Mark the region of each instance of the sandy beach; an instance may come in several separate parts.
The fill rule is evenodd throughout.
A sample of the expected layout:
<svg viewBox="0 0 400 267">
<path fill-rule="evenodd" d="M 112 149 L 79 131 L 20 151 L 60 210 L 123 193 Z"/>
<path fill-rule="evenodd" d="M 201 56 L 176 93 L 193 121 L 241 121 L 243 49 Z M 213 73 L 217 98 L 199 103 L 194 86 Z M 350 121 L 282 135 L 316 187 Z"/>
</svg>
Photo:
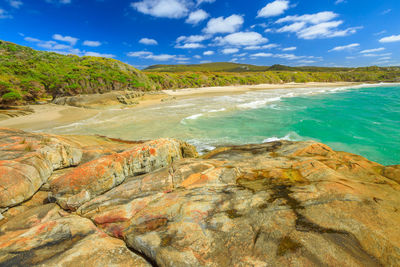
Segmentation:
<svg viewBox="0 0 400 267">
<path fill-rule="evenodd" d="M 94 116 L 100 112 L 100 110 L 89 109 L 73 107 L 69 106 L 63 106 L 52 104 L 47 104 L 43 105 L 34 105 L 28 106 L 34 110 L 34 113 L 24 116 L 13 118 L 8 119 L 0 121 L 0 127 L 14 128 L 18 129 L 29 130 L 33 131 L 45 128 L 57 127 L 62 125 L 69 124 L 74 122 L 83 120 Z"/>
<path fill-rule="evenodd" d="M 195 96 L 204 96 L 227 95 L 244 93 L 250 91 L 276 89 L 304 88 L 334 87 L 338 87 L 353 86 L 360 83 L 348 82 L 332 82 L 327 83 L 313 82 L 311 83 L 296 83 L 274 84 L 245 85 L 228 86 L 220 87 L 213 87 L 193 88 L 170 90 L 163 90 L 163 92 L 171 96 L 178 97 L 183 97 L 185 98 Z"/>
<path fill-rule="evenodd" d="M 208 96 L 228 95 L 241 94 L 251 91 L 274 89 L 297 88 L 343 87 L 356 85 L 358 83 L 341 82 L 336 83 L 299 83 L 277 84 L 268 84 L 236 86 L 216 87 L 193 88 L 170 90 L 165 90 L 158 94 L 149 94 L 142 97 L 138 105 L 132 106 L 127 106 L 121 109 L 141 109 L 146 107 L 159 105 L 165 99 L 172 101 L 183 99 Z M 51 104 L 33 105 L 29 106 L 34 110 L 33 114 L 8 119 L 0 121 L 0 127 L 6 127 L 32 131 L 36 131 L 42 129 L 57 127 L 84 120 L 95 116 L 106 109 L 104 106 L 101 108 L 85 108 Z M 107 108 L 115 109 L 114 104 Z"/>
</svg>

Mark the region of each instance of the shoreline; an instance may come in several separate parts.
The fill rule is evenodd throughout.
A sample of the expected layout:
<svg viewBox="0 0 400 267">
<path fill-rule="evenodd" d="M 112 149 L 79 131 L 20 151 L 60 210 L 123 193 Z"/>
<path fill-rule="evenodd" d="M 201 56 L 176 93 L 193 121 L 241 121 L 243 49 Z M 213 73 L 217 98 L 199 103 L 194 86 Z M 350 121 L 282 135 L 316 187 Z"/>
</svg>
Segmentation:
<svg viewBox="0 0 400 267">
<path fill-rule="evenodd" d="M 359 85 L 363 83 L 343 82 L 336 82 L 334 83 L 298 83 L 276 84 L 267 84 L 235 86 L 215 87 L 193 88 L 170 90 L 164 90 L 157 94 L 149 94 L 144 96 L 138 105 L 125 107 L 119 110 L 126 110 L 139 109 L 155 106 L 163 104 L 162 100 L 168 98 L 173 98 L 172 101 L 177 101 L 184 99 L 202 97 L 209 97 L 225 95 L 235 95 L 253 91 L 280 89 L 310 88 L 333 87 L 343 87 Z M 29 107 L 33 109 L 34 113 L 28 115 L 6 119 L 0 121 L 0 127 L 12 128 L 30 131 L 37 131 L 50 128 L 58 127 L 78 122 L 84 120 L 92 118 L 102 112 L 115 108 L 111 106 L 107 109 L 101 108 L 94 109 L 90 108 L 75 107 L 66 105 L 45 104 L 43 105 L 30 105 Z"/>
<path fill-rule="evenodd" d="M 164 93 L 170 96 L 179 98 L 183 98 L 203 96 L 209 96 L 230 95 L 239 94 L 253 91 L 257 91 L 279 89 L 311 88 L 330 87 L 343 87 L 359 85 L 364 83 L 358 82 L 313 82 L 309 83 L 295 83 L 273 84 L 244 85 L 227 86 L 211 87 L 193 88 L 175 89 L 163 90 Z"/>
</svg>

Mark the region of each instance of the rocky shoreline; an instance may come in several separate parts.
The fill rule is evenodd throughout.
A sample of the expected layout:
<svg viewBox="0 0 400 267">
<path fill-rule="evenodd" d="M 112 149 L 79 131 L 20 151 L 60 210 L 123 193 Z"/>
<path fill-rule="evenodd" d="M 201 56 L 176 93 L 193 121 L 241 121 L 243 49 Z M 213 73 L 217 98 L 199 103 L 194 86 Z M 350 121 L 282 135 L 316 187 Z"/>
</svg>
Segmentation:
<svg viewBox="0 0 400 267">
<path fill-rule="evenodd" d="M 261 266 L 400 266 L 400 193 L 400 166 L 383 166 L 357 155 L 335 151 L 320 143 L 280 141 L 262 144 L 219 148 L 200 158 L 193 146 L 179 140 L 162 139 L 145 142 L 132 142 L 95 136 L 59 136 L 2 128 L 0 132 L 0 266 Z"/>
</svg>

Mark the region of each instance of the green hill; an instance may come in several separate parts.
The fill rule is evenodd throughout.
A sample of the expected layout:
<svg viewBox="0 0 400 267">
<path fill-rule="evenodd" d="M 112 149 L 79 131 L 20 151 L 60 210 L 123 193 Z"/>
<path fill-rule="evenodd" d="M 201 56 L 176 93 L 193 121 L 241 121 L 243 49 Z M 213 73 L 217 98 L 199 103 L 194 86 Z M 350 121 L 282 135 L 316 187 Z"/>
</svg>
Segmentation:
<svg viewBox="0 0 400 267">
<path fill-rule="evenodd" d="M 219 62 L 215 63 L 194 64 L 160 65 L 153 65 L 146 68 L 142 71 L 149 72 L 237 72 L 255 72 L 278 71 L 289 71 L 312 72 L 343 72 L 350 71 L 348 72 L 361 71 L 383 71 L 387 72 L 394 71 L 399 71 L 400 69 L 399 67 L 375 67 L 377 66 L 369 67 L 354 68 L 336 67 L 320 67 L 310 66 L 292 67 L 278 64 L 270 66 L 259 66 L 247 64 L 243 64 L 227 62 Z"/>
<path fill-rule="evenodd" d="M 212 86 L 241 85 L 250 85 L 266 83 L 280 83 L 295 82 L 299 83 L 312 82 L 381 82 L 400 81 L 400 67 L 394 67 L 336 68 L 308 67 L 292 67 L 280 65 L 266 66 L 260 66 L 222 62 L 192 65 L 158 65 L 150 66 L 142 72 L 129 65 L 113 59 L 71 55 L 63 55 L 51 52 L 37 51 L 33 49 L 4 41 L 0 41 L 0 107 L 33 103 L 43 99 L 53 99 L 57 97 L 84 94 L 102 93 L 117 90 L 136 90 L 147 91 L 154 90 Z"/>
<path fill-rule="evenodd" d="M 150 79 L 144 74 L 131 66 L 116 60 L 112 59 L 93 57 L 81 57 L 73 55 L 65 55 L 49 52 L 37 51 L 30 48 L 3 41 L 0 41 L 0 103 L 4 105 L 11 104 L 20 104 L 28 102 L 33 102 L 45 98 L 55 97 L 59 96 L 96 93 L 106 92 L 114 90 L 150 90 L 154 89 L 154 85 Z"/>
<path fill-rule="evenodd" d="M 183 72 L 187 71 L 198 72 L 256 72 L 267 71 L 270 67 L 257 66 L 253 65 L 232 63 L 228 62 L 219 62 L 215 63 L 210 63 L 198 64 L 186 65 L 182 64 L 178 65 L 156 65 L 150 66 L 143 71 L 156 72 Z"/>
</svg>

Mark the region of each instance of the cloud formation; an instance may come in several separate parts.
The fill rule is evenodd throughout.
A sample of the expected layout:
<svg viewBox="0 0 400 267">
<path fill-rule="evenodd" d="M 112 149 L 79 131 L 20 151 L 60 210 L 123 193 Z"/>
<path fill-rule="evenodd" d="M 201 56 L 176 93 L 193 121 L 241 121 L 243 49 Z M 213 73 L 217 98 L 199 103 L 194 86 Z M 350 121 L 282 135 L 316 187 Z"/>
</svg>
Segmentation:
<svg viewBox="0 0 400 267">
<path fill-rule="evenodd" d="M 341 20 L 335 20 L 339 15 L 335 13 L 330 11 L 318 12 L 320 13 L 311 14 L 288 16 L 280 19 L 275 22 L 279 24 L 282 23 L 291 23 L 278 29 L 277 32 L 291 32 L 296 34 L 298 38 L 308 40 L 320 38 L 327 38 L 347 36 L 356 33 L 361 27 L 352 27 L 345 29 L 339 29 L 339 26 L 345 23 Z"/>
<path fill-rule="evenodd" d="M 360 44 L 358 43 L 355 43 L 351 44 L 343 46 L 338 46 L 330 50 L 329 51 L 329 52 L 338 51 L 349 50 L 360 46 Z"/>
<path fill-rule="evenodd" d="M 188 18 L 187 18 L 185 22 L 190 24 L 194 24 L 195 25 L 208 18 L 209 16 L 209 14 L 203 10 L 201 9 L 198 10 L 190 13 Z"/>
<path fill-rule="evenodd" d="M 143 0 L 139 2 L 131 3 L 131 7 L 144 14 L 150 15 L 156 17 L 169 18 L 174 19 L 178 19 L 186 16 L 189 12 L 189 7 L 193 4 L 189 1 L 183 0 Z"/>
<path fill-rule="evenodd" d="M 399 42 L 400 40 L 400 35 L 394 35 L 386 37 L 380 39 L 379 42 L 384 43 Z"/>
<path fill-rule="evenodd" d="M 288 8 L 289 10 L 289 1 L 285 0 L 277 0 L 275 1 L 270 3 L 265 6 L 265 7 L 258 11 L 257 17 L 261 17 L 265 18 L 282 15 Z"/>
<path fill-rule="evenodd" d="M 244 22 L 244 20 L 242 16 L 238 15 L 232 15 L 226 18 L 222 17 L 221 17 L 210 19 L 207 24 L 206 28 L 203 29 L 203 33 L 204 32 L 208 34 L 227 33 L 231 33 L 235 32 L 240 29 Z"/>
<path fill-rule="evenodd" d="M 147 38 L 143 38 L 139 40 L 139 43 L 146 45 L 158 45 L 158 42 L 154 39 Z"/>
</svg>

